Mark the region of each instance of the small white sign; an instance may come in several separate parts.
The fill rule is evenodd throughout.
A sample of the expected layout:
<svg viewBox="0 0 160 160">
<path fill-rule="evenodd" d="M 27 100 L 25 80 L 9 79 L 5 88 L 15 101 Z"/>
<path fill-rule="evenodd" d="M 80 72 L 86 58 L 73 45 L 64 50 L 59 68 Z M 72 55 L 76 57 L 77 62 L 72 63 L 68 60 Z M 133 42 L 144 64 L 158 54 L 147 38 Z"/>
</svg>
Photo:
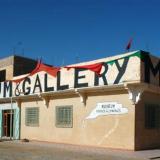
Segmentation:
<svg viewBox="0 0 160 160">
<path fill-rule="evenodd" d="M 104 102 L 102 103 L 97 103 L 97 105 L 95 109 L 90 113 L 88 117 L 85 118 L 88 119 L 93 119 L 99 117 L 97 116 L 112 115 L 116 115 L 128 113 L 128 109 L 123 107 L 122 104 L 118 104 L 117 102 Z"/>
</svg>

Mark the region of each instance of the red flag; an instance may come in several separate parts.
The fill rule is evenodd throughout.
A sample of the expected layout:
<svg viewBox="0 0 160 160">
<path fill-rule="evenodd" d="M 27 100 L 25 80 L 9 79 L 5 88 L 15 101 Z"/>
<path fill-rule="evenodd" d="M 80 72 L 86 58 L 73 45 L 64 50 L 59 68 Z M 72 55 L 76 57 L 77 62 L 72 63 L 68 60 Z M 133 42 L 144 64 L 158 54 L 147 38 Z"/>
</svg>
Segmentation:
<svg viewBox="0 0 160 160">
<path fill-rule="evenodd" d="M 34 75 L 34 74 L 39 72 L 44 71 L 53 76 L 56 77 L 57 73 L 60 69 L 59 67 L 51 67 L 46 65 L 42 63 L 41 62 L 40 60 L 37 64 L 36 68 L 28 75 L 30 76 Z"/>
<path fill-rule="evenodd" d="M 81 68 L 88 69 L 94 72 L 98 75 L 100 75 L 100 74 L 102 67 L 103 63 L 101 62 L 99 63 L 87 65 L 77 66 L 69 66 L 63 67 L 68 69 L 73 68 Z"/>
<path fill-rule="evenodd" d="M 132 38 L 131 38 L 128 43 L 126 47 L 126 50 L 129 50 L 131 47 L 132 42 Z"/>
<path fill-rule="evenodd" d="M 18 83 L 22 81 L 26 78 L 35 74 L 39 72 L 44 71 L 53 76 L 56 77 L 57 73 L 60 69 L 59 67 L 51 67 L 41 63 L 41 61 L 38 61 L 36 68 L 30 73 L 27 75 L 21 78 L 16 79 L 12 80 L 13 82 Z"/>
</svg>

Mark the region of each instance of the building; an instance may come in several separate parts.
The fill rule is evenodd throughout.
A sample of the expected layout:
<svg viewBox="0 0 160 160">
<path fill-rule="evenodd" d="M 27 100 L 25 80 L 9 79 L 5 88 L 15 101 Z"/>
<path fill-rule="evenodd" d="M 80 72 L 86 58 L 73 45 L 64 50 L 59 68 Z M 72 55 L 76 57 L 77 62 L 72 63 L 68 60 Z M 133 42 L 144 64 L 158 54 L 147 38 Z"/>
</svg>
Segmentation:
<svg viewBox="0 0 160 160">
<path fill-rule="evenodd" d="M 35 67 L 37 63 L 38 62 L 32 59 L 28 58 L 26 58 L 21 56 L 15 55 L 9 57 L 0 59 L 0 82 L 4 82 L 8 80 L 13 79 L 13 77 L 19 76 L 25 74 L 32 71 Z M 18 127 L 18 132 L 16 132 L 15 127 L 13 131 L 13 126 L 15 126 L 15 124 L 13 125 L 9 124 L 15 122 L 13 120 L 13 119 L 15 120 L 17 119 L 13 116 L 17 115 L 15 113 L 19 116 L 19 111 L 18 113 L 16 112 L 20 109 L 17 106 L 16 107 L 14 102 L 12 107 L 11 104 L 12 99 L 10 99 L 9 104 L 8 101 L 5 101 L 5 105 L 1 104 L 0 121 L 0 137 L 10 137 L 19 138 L 19 129 Z M 12 113 L 11 107 L 14 108 L 14 112 Z M 19 123 L 19 118 L 18 116 L 18 121 L 15 123 Z M 11 95 L 9 96 L 11 97 Z"/>
<path fill-rule="evenodd" d="M 0 82 L 1 82 L 11 79 L 16 76 L 19 76 L 23 74 L 27 74 L 27 73 L 32 71 L 35 67 L 37 62 L 35 62 L 37 61 L 29 58 L 28 58 L 16 55 L 15 55 L 5 58 L 0 59 Z"/>
<path fill-rule="evenodd" d="M 1 82 L 0 89 L 0 136 L 3 138 L 5 136 L 13 137 L 13 139 L 19 139 L 27 138 L 31 140 L 35 140 L 82 145 L 133 150 L 137 150 L 160 147 L 160 66 L 160 59 L 151 55 L 147 52 L 141 51 L 135 51 L 111 57 L 72 65 L 57 69 L 53 76 L 46 70 L 40 70 L 34 74 L 30 74 L 18 83 L 12 81 L 8 81 Z M 6 109 L 13 113 L 9 118 L 5 118 L 5 111 Z M 6 135 L 4 133 L 5 128 L 10 128 L 10 134 Z"/>
</svg>

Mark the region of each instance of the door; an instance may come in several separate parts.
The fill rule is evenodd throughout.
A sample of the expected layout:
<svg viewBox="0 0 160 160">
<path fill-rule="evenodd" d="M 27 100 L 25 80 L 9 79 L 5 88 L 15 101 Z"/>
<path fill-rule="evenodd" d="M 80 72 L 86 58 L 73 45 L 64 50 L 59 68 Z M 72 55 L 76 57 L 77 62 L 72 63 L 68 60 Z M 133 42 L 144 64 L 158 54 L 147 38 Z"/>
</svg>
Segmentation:
<svg viewBox="0 0 160 160">
<path fill-rule="evenodd" d="M 13 137 L 13 120 L 14 116 L 13 118 L 13 112 L 10 111 L 12 110 L 4 110 L 3 113 L 3 136 L 6 137 Z"/>
<path fill-rule="evenodd" d="M 7 103 L 3 104 L 0 104 L 0 138 L 12 137 L 12 139 L 19 139 L 20 135 L 20 109 L 17 105 L 17 103 Z"/>
</svg>

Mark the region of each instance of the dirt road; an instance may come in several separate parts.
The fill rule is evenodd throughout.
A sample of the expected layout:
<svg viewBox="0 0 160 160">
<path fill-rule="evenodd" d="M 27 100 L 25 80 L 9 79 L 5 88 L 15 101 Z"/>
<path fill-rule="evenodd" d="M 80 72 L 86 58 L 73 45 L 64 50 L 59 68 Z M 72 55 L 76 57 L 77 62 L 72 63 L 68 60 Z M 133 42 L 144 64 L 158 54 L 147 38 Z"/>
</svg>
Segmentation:
<svg viewBox="0 0 160 160">
<path fill-rule="evenodd" d="M 112 150 L 106 149 L 100 148 L 102 149 L 91 147 L 86 147 L 70 145 L 62 144 L 51 143 L 33 142 L 26 143 L 17 141 L 11 141 L 7 142 L 0 142 L 0 160 L 142 160 L 151 159 L 148 157 L 142 155 L 144 154 L 139 154 L 142 152 L 135 152 L 137 153 L 130 151 L 126 151 Z M 156 155 L 153 155 L 158 157 L 158 152 L 156 152 Z M 152 156 L 150 155 L 148 154 L 148 156 Z M 159 154 L 160 156 L 160 151 Z"/>
</svg>

